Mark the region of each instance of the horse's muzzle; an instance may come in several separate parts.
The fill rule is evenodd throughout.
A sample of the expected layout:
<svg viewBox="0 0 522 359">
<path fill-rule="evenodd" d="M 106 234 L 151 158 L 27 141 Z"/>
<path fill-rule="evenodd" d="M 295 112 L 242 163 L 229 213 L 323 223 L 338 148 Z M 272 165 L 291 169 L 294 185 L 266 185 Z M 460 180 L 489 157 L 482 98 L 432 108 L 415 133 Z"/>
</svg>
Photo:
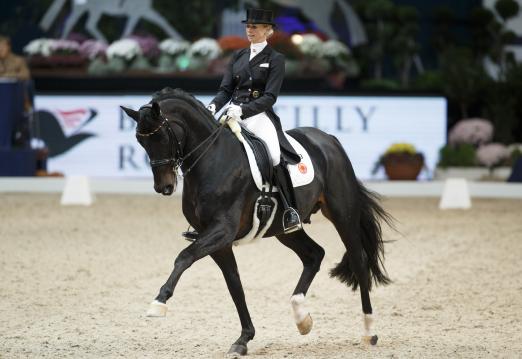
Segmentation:
<svg viewBox="0 0 522 359">
<path fill-rule="evenodd" d="M 168 185 L 163 188 L 162 193 L 164 195 L 172 195 L 172 194 L 174 191 L 174 186 L 172 185 Z"/>
</svg>

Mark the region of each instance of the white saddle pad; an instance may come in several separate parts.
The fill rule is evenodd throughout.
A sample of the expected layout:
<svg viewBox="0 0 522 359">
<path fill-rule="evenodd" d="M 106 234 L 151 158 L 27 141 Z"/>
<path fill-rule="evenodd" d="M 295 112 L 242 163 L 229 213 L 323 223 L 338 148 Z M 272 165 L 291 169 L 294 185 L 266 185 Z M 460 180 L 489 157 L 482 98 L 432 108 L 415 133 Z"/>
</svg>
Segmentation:
<svg viewBox="0 0 522 359">
<path fill-rule="evenodd" d="M 295 165 L 288 165 L 288 169 L 290 174 L 291 180 L 294 188 L 297 187 L 306 185 L 312 182 L 314 175 L 314 169 L 309 155 L 301 144 L 285 132 L 285 136 L 301 158 L 301 162 Z M 264 185 L 266 189 L 270 188 L 268 184 L 262 182 L 262 177 L 256 162 L 255 157 L 250 145 L 246 142 L 242 142 L 247 154 L 253 178 L 258 189 L 261 190 Z M 277 187 L 273 187 L 272 191 L 277 191 Z"/>
</svg>

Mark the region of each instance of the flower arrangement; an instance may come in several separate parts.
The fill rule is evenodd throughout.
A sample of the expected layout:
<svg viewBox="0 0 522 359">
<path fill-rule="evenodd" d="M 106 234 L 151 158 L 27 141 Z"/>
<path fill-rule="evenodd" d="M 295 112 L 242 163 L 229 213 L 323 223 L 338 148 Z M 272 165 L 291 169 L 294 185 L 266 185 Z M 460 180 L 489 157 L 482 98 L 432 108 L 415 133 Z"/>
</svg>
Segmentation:
<svg viewBox="0 0 522 359">
<path fill-rule="evenodd" d="M 372 173 L 376 174 L 380 167 L 384 167 L 386 175 L 392 180 L 415 180 L 424 166 L 424 157 L 422 153 L 418 152 L 412 144 L 406 143 L 394 143 L 387 148 L 383 155 L 382 154 L 376 163 Z"/>
<path fill-rule="evenodd" d="M 142 55 L 149 59 L 154 59 L 158 57 L 161 53 L 158 40 L 152 36 L 143 36 L 133 35 L 128 38 L 136 41 L 140 47 Z"/>
<path fill-rule="evenodd" d="M 136 40 L 128 38 L 129 39 L 124 39 L 113 42 L 106 50 L 107 57 L 110 59 L 119 58 L 123 59 L 127 61 L 131 61 L 133 59 L 137 56 L 142 54 L 141 48 L 139 44 Z"/>
<path fill-rule="evenodd" d="M 301 38 L 297 45 L 302 53 L 306 56 L 317 58 L 323 57 L 323 43 L 321 39 L 317 35 L 313 34 L 304 34 Z"/>
<path fill-rule="evenodd" d="M 349 48 L 343 43 L 337 40 L 329 40 L 325 42 L 324 41 L 322 48 L 322 55 L 327 58 L 347 57 L 351 55 L 351 52 Z"/>
<path fill-rule="evenodd" d="M 248 47 L 249 43 L 247 39 L 239 36 L 224 36 L 217 41 L 211 38 L 203 38 L 193 43 L 168 38 L 160 43 L 154 36 L 133 35 L 109 44 L 102 41 L 87 38 L 81 34 L 75 34 L 66 40 L 41 38 L 32 41 L 23 49 L 29 57 L 29 62 L 32 67 L 55 67 L 88 64 L 86 72 L 96 75 L 132 70 L 165 72 L 194 71 L 205 71 L 209 74 L 220 75 L 225 70 L 231 51 Z M 295 35 L 291 36 L 281 32 L 276 32 L 268 40 L 272 47 L 286 56 L 286 74 L 291 75 L 352 75 L 358 72 L 349 48 L 341 42 L 334 40 L 325 41 L 315 34 Z M 328 70 L 335 70 L 329 74 Z"/>
<path fill-rule="evenodd" d="M 439 156 L 438 167 L 444 168 L 449 167 L 471 167 L 476 166 L 476 150 L 475 146 L 467 143 L 456 145 L 450 145 L 448 144 L 442 147 L 439 152 Z"/>
<path fill-rule="evenodd" d="M 477 151 L 477 159 L 478 163 L 491 169 L 492 168 L 500 165 L 505 163 L 509 160 L 510 154 L 509 150 L 505 145 L 498 143 L 492 143 L 480 146 Z"/>
<path fill-rule="evenodd" d="M 94 40 L 90 39 L 83 42 L 80 46 L 79 51 L 82 56 L 87 59 L 92 60 L 96 58 L 105 56 L 108 46 L 104 41 Z"/>
<path fill-rule="evenodd" d="M 287 60 L 297 60 L 302 59 L 303 55 L 301 51 L 297 45 L 292 41 L 290 36 L 285 33 L 277 31 L 268 39 L 268 43 L 277 51 L 283 54 Z"/>
<path fill-rule="evenodd" d="M 163 54 L 169 55 L 175 57 L 187 52 L 190 46 L 190 43 L 186 41 L 172 39 L 170 38 L 163 41 L 159 44 L 159 47 Z"/>
<path fill-rule="evenodd" d="M 209 38 L 202 38 L 191 45 L 187 53 L 188 56 L 192 58 L 200 58 L 208 60 L 208 61 L 216 59 L 222 52 L 220 47 L 218 43 L 215 39 Z"/>
<path fill-rule="evenodd" d="M 30 56 L 34 56 L 38 55 L 46 57 L 52 55 L 52 45 L 55 40 L 46 38 L 42 38 L 33 40 L 26 45 L 23 50 L 26 54 Z"/>
<path fill-rule="evenodd" d="M 331 70 L 343 71 L 348 75 L 353 76 L 359 74 L 359 69 L 353 57 L 349 48 L 343 43 L 337 40 L 329 40 L 324 42 L 322 48 L 322 57 L 328 60 L 331 66 Z"/>
<path fill-rule="evenodd" d="M 160 57 L 158 61 L 158 72 L 173 72 L 181 70 L 185 70 L 189 63 L 189 59 L 186 55 L 186 53 L 190 47 L 190 43 L 186 41 L 169 38 L 161 42 L 159 46 L 161 53 Z"/>
<path fill-rule="evenodd" d="M 85 65 L 85 59 L 79 54 L 80 46 L 76 41 L 60 39 L 52 39 L 40 38 L 32 41 L 24 47 L 24 51 L 29 57 L 29 64 L 33 67 L 49 68 L 58 67 L 77 67 Z"/>
<path fill-rule="evenodd" d="M 224 36 L 218 39 L 218 43 L 221 49 L 225 52 L 229 52 L 249 47 L 249 41 L 243 37 L 237 36 Z"/>
<path fill-rule="evenodd" d="M 74 54 L 78 54 L 79 52 L 80 45 L 76 42 L 75 41 L 59 39 L 60 40 L 55 40 L 51 42 L 50 46 L 51 52 L 52 54 L 65 55 Z"/>
<path fill-rule="evenodd" d="M 493 125 L 488 120 L 477 118 L 472 119 L 467 119 L 459 121 L 450 131 L 449 134 L 448 141 L 450 145 L 471 144 L 476 146 L 490 142 L 493 136 Z"/>
<path fill-rule="evenodd" d="M 451 130 L 448 137 L 448 144 L 441 148 L 439 155 L 439 159 L 438 166 L 443 168 L 452 166 L 455 167 L 465 167 L 482 166 L 487 167 L 491 170 L 495 167 L 504 165 L 509 166 L 513 163 L 518 156 L 518 154 L 522 154 L 522 145 L 518 146 L 514 144 L 508 147 L 500 143 L 490 143 L 494 133 L 493 125 L 487 119 L 473 118 L 459 121 Z"/>
</svg>

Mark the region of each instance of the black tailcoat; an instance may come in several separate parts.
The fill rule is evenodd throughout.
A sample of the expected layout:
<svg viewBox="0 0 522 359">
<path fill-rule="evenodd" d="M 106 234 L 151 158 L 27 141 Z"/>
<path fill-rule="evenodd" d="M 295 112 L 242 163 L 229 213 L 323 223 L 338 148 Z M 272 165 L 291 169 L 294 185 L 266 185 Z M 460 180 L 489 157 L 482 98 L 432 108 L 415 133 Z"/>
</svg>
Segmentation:
<svg viewBox="0 0 522 359">
<path fill-rule="evenodd" d="M 243 49 L 235 52 L 226 70 L 216 97 L 210 102 L 216 105 L 216 112 L 231 100 L 235 104 L 240 105 L 242 109 L 242 118 L 247 118 L 265 112 L 275 126 L 282 151 L 286 159 L 296 163 L 300 161 L 299 155 L 297 155 L 283 133 L 279 117 L 274 113 L 273 106 L 278 97 L 285 73 L 285 57 L 268 45 L 250 61 L 250 48 Z"/>
</svg>

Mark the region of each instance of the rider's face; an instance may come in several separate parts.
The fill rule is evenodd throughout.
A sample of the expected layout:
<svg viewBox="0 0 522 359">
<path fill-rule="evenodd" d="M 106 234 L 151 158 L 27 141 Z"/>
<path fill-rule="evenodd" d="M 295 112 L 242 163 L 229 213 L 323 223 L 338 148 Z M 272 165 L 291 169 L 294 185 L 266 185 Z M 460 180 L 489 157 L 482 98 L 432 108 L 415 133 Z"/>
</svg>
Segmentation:
<svg viewBox="0 0 522 359">
<path fill-rule="evenodd" d="M 260 24 L 247 24 L 246 27 L 246 33 L 248 40 L 252 43 L 258 43 L 266 41 L 268 33 L 270 29 L 270 25 Z"/>
</svg>

